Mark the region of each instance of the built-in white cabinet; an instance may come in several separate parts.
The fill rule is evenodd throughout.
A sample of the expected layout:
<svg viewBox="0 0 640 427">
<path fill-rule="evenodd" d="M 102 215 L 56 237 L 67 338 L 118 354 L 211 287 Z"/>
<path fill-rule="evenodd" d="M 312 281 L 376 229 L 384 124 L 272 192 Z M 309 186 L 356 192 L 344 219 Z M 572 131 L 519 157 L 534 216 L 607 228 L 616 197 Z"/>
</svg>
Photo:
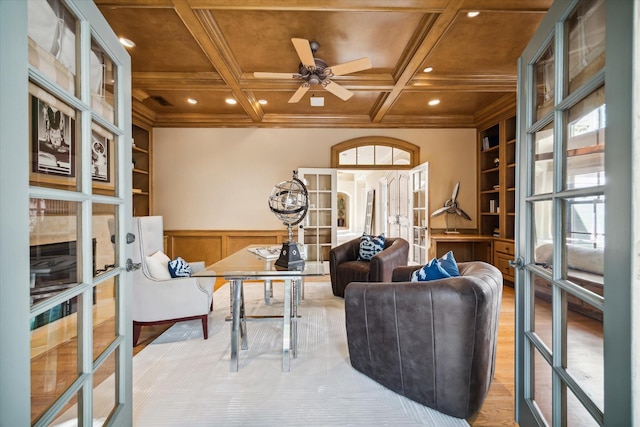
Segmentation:
<svg viewBox="0 0 640 427">
<path fill-rule="evenodd" d="M 337 169 L 298 168 L 298 178 L 306 185 L 309 196 L 309 208 L 306 216 L 299 226 L 298 239 L 300 244 L 305 245 L 307 260 L 320 261 L 328 261 L 331 248 L 336 244 L 337 238 Z"/>
</svg>

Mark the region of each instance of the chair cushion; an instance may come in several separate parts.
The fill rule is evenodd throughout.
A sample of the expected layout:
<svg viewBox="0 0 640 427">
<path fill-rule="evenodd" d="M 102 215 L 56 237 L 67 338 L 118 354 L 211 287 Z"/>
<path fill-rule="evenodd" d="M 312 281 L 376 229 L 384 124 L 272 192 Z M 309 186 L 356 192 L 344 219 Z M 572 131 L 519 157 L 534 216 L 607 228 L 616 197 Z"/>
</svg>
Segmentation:
<svg viewBox="0 0 640 427">
<path fill-rule="evenodd" d="M 190 277 L 192 272 L 190 265 L 186 261 L 180 257 L 176 257 L 178 258 L 168 262 L 168 269 L 170 274 L 172 278 L 183 277 Z"/>
<path fill-rule="evenodd" d="M 383 250 L 385 246 L 385 238 L 384 233 L 378 236 L 372 236 L 368 234 L 364 233 L 361 238 L 360 243 L 358 258 L 359 261 L 369 261 L 374 256 Z"/>
<path fill-rule="evenodd" d="M 424 266 L 413 273 L 411 277 L 412 282 L 428 281 L 451 277 L 451 275 L 445 270 L 437 259 L 435 257 Z"/>
<path fill-rule="evenodd" d="M 147 270 L 153 279 L 158 280 L 168 280 L 172 278 L 168 268 L 168 263 L 171 261 L 169 257 L 161 251 L 158 251 L 150 256 L 146 256 L 145 259 Z"/>
</svg>

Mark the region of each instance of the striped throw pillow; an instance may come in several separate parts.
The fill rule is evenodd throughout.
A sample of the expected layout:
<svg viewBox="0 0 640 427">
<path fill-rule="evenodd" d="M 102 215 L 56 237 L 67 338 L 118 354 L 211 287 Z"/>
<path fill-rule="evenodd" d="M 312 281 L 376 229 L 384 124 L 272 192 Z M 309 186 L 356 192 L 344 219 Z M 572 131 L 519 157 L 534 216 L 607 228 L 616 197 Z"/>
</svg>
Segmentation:
<svg viewBox="0 0 640 427">
<path fill-rule="evenodd" d="M 183 277 L 190 277 L 192 272 L 191 273 L 191 268 L 189 264 L 185 260 L 180 257 L 176 258 L 168 263 L 168 267 L 170 274 L 172 278 Z"/>
</svg>

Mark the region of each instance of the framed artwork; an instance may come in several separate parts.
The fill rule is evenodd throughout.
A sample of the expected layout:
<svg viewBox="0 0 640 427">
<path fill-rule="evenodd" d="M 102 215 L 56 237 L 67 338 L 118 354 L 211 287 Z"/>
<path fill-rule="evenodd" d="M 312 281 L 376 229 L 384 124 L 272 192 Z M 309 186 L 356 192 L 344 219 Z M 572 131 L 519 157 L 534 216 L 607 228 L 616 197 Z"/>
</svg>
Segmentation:
<svg viewBox="0 0 640 427">
<path fill-rule="evenodd" d="M 115 188 L 113 177 L 114 177 L 114 139 L 112 134 L 94 123 L 92 126 L 91 151 L 91 174 L 94 188 L 106 190 L 114 190 Z"/>
<path fill-rule="evenodd" d="M 41 174 L 53 177 L 60 177 L 63 181 L 73 181 L 75 177 L 75 157 L 76 153 L 75 138 L 75 119 L 52 103 L 46 102 L 34 96 L 31 96 L 31 132 L 32 148 L 31 152 L 32 174 Z"/>
</svg>

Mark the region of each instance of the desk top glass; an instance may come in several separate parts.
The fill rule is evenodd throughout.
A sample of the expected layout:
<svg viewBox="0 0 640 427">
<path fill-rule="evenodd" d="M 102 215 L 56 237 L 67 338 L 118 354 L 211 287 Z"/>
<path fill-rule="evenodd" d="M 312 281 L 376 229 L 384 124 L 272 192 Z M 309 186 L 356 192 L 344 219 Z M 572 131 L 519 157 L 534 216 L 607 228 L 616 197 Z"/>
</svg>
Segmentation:
<svg viewBox="0 0 640 427">
<path fill-rule="evenodd" d="M 323 262 L 306 262 L 298 269 L 288 270 L 275 266 L 275 262 L 278 258 L 264 258 L 249 250 L 251 249 L 264 248 L 266 245 L 249 245 L 241 250 L 207 267 L 206 269 L 194 274 L 193 277 L 215 277 L 238 278 L 245 278 L 249 279 L 254 278 L 284 277 L 289 276 L 295 277 L 306 276 L 315 276 L 324 275 L 325 271 Z"/>
</svg>

